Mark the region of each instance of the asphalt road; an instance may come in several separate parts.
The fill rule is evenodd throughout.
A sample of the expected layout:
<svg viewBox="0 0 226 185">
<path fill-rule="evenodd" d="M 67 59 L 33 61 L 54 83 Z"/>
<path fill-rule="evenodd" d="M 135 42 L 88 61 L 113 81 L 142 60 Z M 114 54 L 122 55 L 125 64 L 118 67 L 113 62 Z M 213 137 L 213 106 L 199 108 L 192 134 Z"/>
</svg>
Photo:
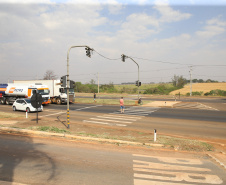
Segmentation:
<svg viewBox="0 0 226 185">
<path fill-rule="evenodd" d="M 177 101 L 188 102 L 195 102 L 210 103 L 208 102 L 215 103 L 226 103 L 226 98 L 222 98 L 208 97 L 204 98 L 206 97 L 195 98 L 197 97 L 187 97 L 181 96 L 179 99 L 178 95 L 176 99 Z M 175 97 L 167 97 L 163 98 L 159 97 L 146 97 L 141 95 L 141 97 L 143 100 L 158 101 L 175 101 Z M 98 96 L 97 94 L 97 98 L 100 99 L 119 99 L 119 97 L 105 96 Z M 136 100 L 137 99 L 137 95 L 132 95 L 125 98 L 130 99 Z M 90 96 L 76 96 L 76 98 L 93 98 Z"/>
<path fill-rule="evenodd" d="M 180 109 L 165 108 L 155 109 L 158 110 L 151 114 L 148 114 L 147 117 L 169 118 L 174 119 L 182 119 L 191 120 L 208 121 L 221 122 L 226 123 L 226 112 L 224 111 L 203 110 L 191 109 Z M 105 105 L 101 106 L 93 104 L 70 104 L 70 111 L 79 111 L 97 113 L 110 113 L 115 112 L 119 110 L 119 106 L 111 105 Z M 65 110 L 67 109 L 66 105 L 56 105 L 52 104 L 45 107 L 46 109 L 50 109 Z M 134 106 L 129 106 L 125 108 L 128 109 Z"/>
<path fill-rule="evenodd" d="M 126 107 L 125 114 L 121 115 L 119 112 L 119 106 L 102 105 L 88 104 L 70 104 L 70 117 L 71 127 L 74 123 L 79 122 L 86 124 L 111 126 L 119 128 L 120 127 L 126 129 L 131 129 L 143 132 L 148 132 L 153 133 L 154 129 L 157 129 L 158 134 L 169 135 L 173 135 L 186 137 L 201 138 L 207 140 L 212 139 L 210 140 L 220 139 L 219 143 L 226 143 L 226 112 L 224 111 L 209 110 L 187 109 L 158 108 L 148 107 L 144 107 L 134 106 Z M 38 114 L 41 117 L 51 117 L 55 119 L 60 115 L 66 111 L 66 105 L 53 105 L 44 106 L 44 111 Z M 11 106 L 4 105 L 0 105 L 0 111 L 12 112 Z M 67 116 L 60 116 L 60 119 L 65 120 Z M 19 114 L 24 114 L 24 112 L 16 112 Z"/>
<path fill-rule="evenodd" d="M 138 130 L 141 131 L 147 131 L 152 133 L 154 129 L 157 129 L 159 134 L 178 135 L 178 136 L 193 137 L 207 139 L 218 139 L 226 141 L 226 111 L 205 110 L 183 109 L 162 108 L 144 107 L 135 107 L 137 106 L 126 107 L 125 114 L 121 115 L 119 112 L 119 106 L 92 105 L 76 104 L 70 104 L 70 118 L 71 122 L 75 121 L 79 121 L 91 124 L 101 124 Z M 66 110 L 66 105 L 51 105 L 46 109 L 51 109 L 61 111 Z M 117 121 L 114 122 L 115 118 Z"/>
<path fill-rule="evenodd" d="M 128 149 L 123 149 L 119 147 L 114 147 L 110 145 L 99 145 L 80 143 L 73 141 L 66 141 L 24 136 L 10 135 L 0 135 L 0 184 L 5 185 L 11 185 L 11 182 L 34 185 L 40 184 L 45 185 L 59 184 L 64 185 L 97 185 L 115 185 L 132 185 L 130 184 L 138 185 L 145 184 L 176 185 L 195 184 L 199 185 L 204 184 L 208 185 L 213 184 L 226 184 L 226 177 L 224 169 L 213 163 L 210 158 L 184 153 L 161 152 L 152 150 L 148 150 L 144 151 Z"/>
</svg>

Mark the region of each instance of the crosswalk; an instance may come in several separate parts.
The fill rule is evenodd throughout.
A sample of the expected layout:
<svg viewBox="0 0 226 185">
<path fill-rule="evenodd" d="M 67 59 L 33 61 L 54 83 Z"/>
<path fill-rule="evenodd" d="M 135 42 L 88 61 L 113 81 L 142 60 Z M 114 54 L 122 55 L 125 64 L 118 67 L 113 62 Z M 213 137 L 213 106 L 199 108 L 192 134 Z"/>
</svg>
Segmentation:
<svg viewBox="0 0 226 185">
<path fill-rule="evenodd" d="M 130 108 L 126 108 L 123 114 L 122 114 L 120 110 L 118 110 L 112 113 L 105 114 L 98 116 L 93 117 L 88 119 L 89 120 L 84 120 L 82 121 L 88 123 L 101 124 L 105 125 L 118 126 L 125 127 L 143 118 L 158 110 L 160 108 L 150 107 L 128 107 Z"/>
<path fill-rule="evenodd" d="M 193 109 L 208 110 L 212 110 L 217 111 L 219 110 L 212 107 L 205 105 L 201 103 L 195 102 L 182 102 L 174 105 L 173 104 L 173 108 L 188 109 Z"/>
</svg>

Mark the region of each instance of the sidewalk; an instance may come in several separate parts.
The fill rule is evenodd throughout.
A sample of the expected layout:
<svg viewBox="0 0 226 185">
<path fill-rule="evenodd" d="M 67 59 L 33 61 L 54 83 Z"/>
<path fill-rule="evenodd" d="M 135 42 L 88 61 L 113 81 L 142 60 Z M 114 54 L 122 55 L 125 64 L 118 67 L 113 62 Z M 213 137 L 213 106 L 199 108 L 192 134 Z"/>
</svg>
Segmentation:
<svg viewBox="0 0 226 185">
<path fill-rule="evenodd" d="M 141 105 L 144 107 L 171 107 L 176 104 L 182 102 L 180 101 L 153 101 L 153 102 L 145 104 L 146 105 Z"/>
</svg>

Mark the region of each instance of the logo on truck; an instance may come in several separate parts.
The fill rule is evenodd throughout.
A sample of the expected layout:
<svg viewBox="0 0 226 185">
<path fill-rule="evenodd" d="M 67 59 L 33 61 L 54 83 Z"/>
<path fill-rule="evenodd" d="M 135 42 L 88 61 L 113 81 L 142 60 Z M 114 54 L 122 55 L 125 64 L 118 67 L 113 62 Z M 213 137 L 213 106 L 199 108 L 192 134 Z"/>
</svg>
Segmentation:
<svg viewBox="0 0 226 185">
<path fill-rule="evenodd" d="M 23 89 L 15 89 L 14 92 L 23 92 Z"/>
<path fill-rule="evenodd" d="M 15 87 L 11 87 L 13 88 L 10 88 L 9 93 L 13 93 L 15 89 Z"/>
<path fill-rule="evenodd" d="M 16 87 L 12 87 L 11 89 L 10 87 L 9 93 L 18 92 L 23 92 L 23 89 L 16 89 Z"/>
</svg>

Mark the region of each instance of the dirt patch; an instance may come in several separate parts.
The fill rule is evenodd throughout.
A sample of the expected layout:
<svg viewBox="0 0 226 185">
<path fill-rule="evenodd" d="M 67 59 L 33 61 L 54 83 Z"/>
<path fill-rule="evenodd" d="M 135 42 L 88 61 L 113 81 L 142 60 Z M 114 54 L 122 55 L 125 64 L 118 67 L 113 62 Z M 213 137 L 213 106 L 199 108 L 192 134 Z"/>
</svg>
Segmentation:
<svg viewBox="0 0 226 185">
<path fill-rule="evenodd" d="M 17 123 L 19 121 L 4 121 L 0 120 L 0 125 L 12 125 Z"/>
<path fill-rule="evenodd" d="M 145 105 L 142 106 L 144 107 L 171 107 L 176 104 L 181 102 L 179 101 L 156 101 L 148 103 Z"/>
</svg>

